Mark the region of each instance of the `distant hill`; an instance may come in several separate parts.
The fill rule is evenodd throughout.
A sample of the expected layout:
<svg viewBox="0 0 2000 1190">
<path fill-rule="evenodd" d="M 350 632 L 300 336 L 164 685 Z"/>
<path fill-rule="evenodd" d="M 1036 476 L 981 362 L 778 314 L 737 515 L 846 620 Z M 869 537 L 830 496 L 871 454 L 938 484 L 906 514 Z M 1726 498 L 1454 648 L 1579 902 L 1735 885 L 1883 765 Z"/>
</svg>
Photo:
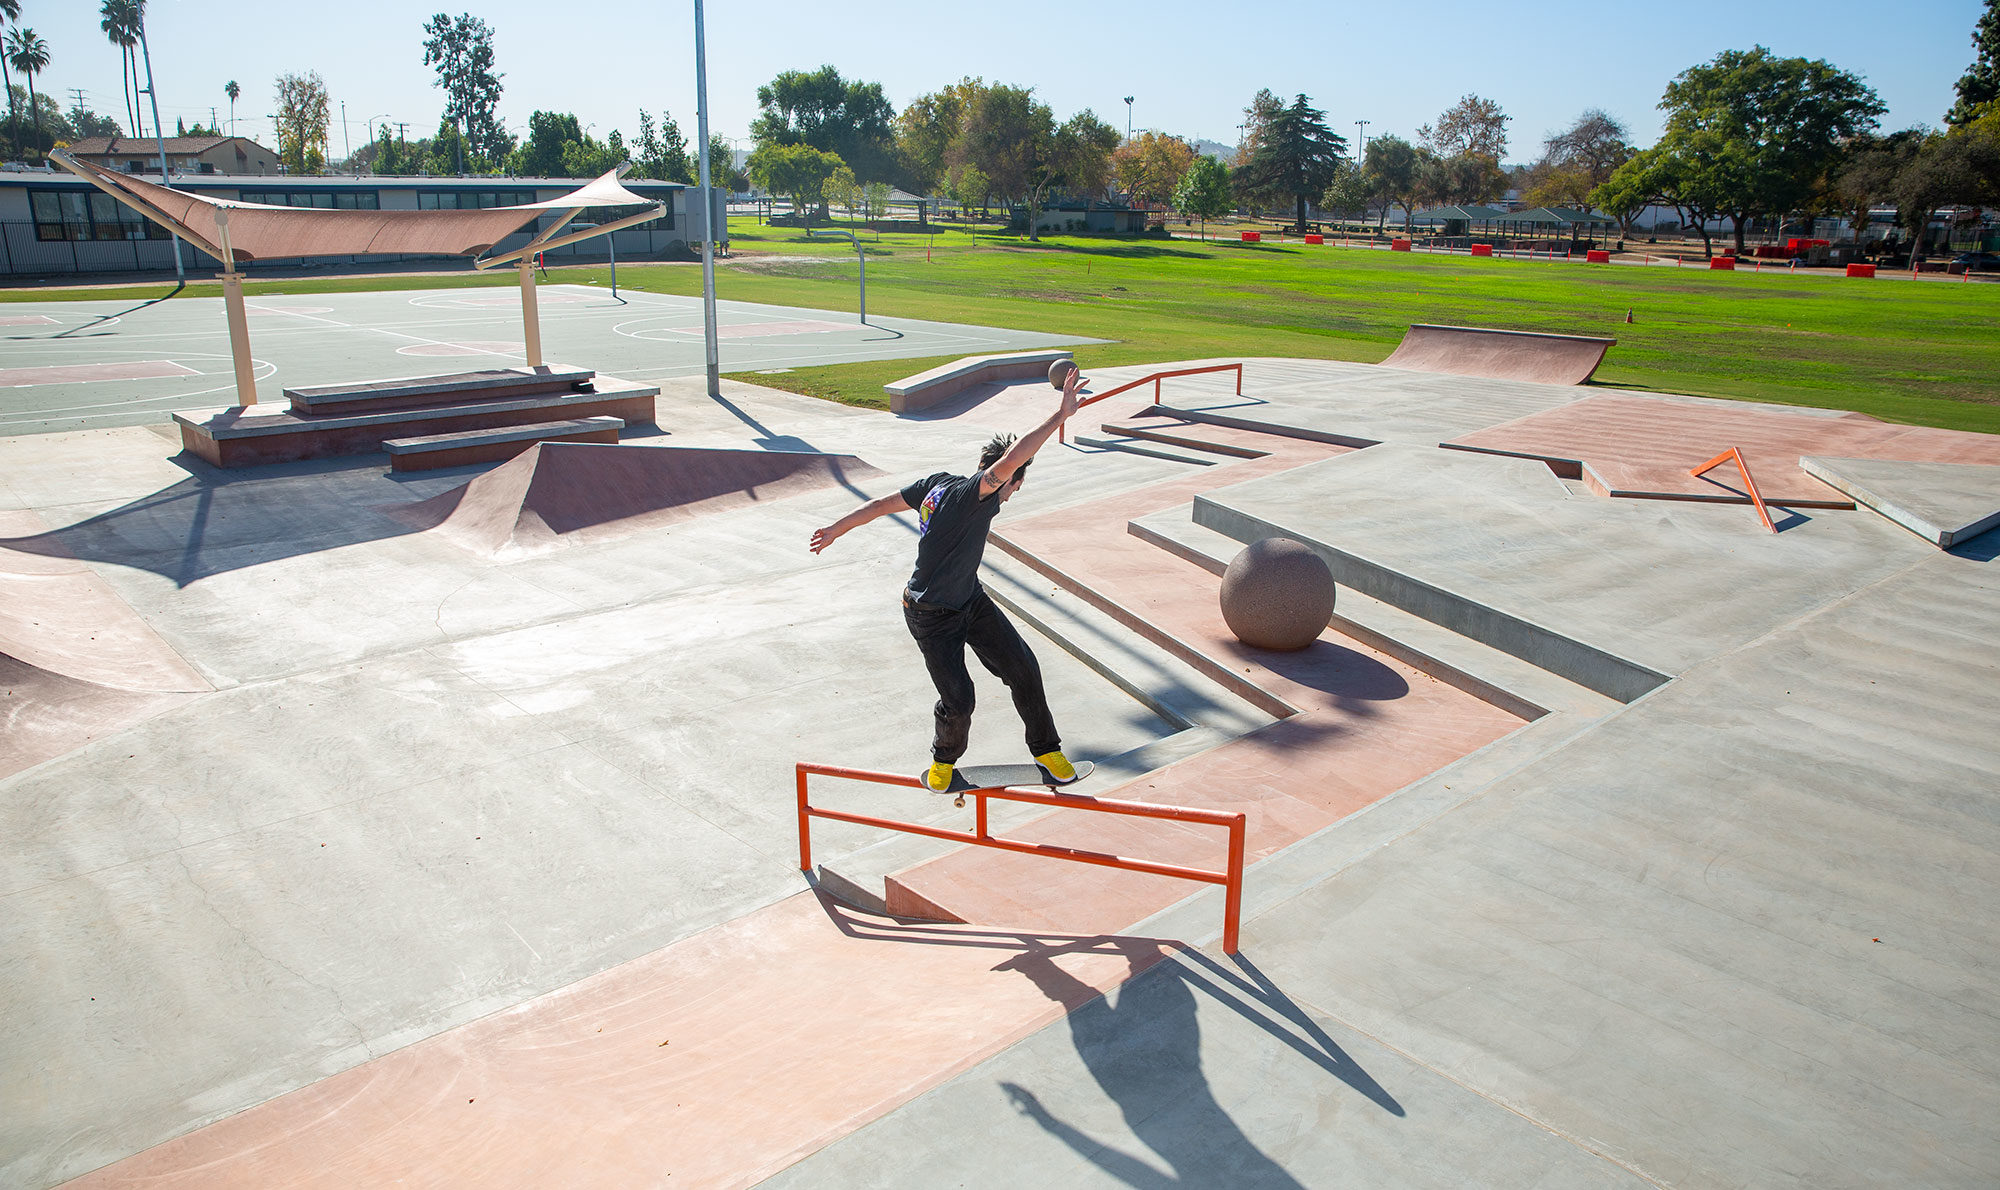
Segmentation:
<svg viewBox="0 0 2000 1190">
<path fill-rule="evenodd" d="M 1237 150 L 1236 146 L 1205 140 L 1194 140 L 1189 143 L 1197 154 L 1213 158 L 1227 164 L 1234 160 Z"/>
</svg>

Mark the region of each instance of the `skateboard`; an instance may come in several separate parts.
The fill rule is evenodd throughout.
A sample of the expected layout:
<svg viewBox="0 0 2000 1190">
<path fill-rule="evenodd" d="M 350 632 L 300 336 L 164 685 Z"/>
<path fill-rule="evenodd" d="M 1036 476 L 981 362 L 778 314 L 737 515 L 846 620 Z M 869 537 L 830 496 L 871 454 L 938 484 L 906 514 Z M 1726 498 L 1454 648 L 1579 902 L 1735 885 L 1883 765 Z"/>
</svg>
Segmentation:
<svg viewBox="0 0 2000 1190">
<path fill-rule="evenodd" d="M 928 784 L 921 786 L 927 791 L 954 796 L 954 805 L 963 807 L 966 793 L 1009 786 L 1038 785 L 1052 789 L 1082 780 L 1094 771 L 1093 761 L 1081 760 L 1072 762 L 1077 776 L 1070 781 L 1058 781 L 1037 763 L 966 766 L 955 768 L 950 785 L 943 791 L 930 790 Z"/>
</svg>

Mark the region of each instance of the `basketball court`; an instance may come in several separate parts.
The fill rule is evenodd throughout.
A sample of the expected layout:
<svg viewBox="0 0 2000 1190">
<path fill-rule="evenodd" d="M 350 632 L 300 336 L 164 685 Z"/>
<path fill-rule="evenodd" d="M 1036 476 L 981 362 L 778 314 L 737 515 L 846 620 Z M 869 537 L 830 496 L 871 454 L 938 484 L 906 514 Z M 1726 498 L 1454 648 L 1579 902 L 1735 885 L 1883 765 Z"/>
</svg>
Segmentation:
<svg viewBox="0 0 2000 1190">
<path fill-rule="evenodd" d="M 0 435 L 160 423 L 168 412 L 235 404 L 232 360 L 221 298 L 176 298 L 162 301 L 19 303 L 1 307 Z M 245 301 L 260 402 L 275 402 L 285 387 L 386 379 L 523 363 L 520 291 L 511 285 L 488 288 L 287 296 L 266 294 Z M 718 301 L 718 358 L 723 372 L 755 372 L 872 360 L 970 355 L 1084 343 L 1094 340 L 917 320 L 872 317 L 869 323 L 832 312 Z M 642 382 L 705 373 L 703 307 L 700 299 L 556 283 L 537 288 L 544 357 L 557 364 L 583 360 L 603 374 Z"/>
</svg>

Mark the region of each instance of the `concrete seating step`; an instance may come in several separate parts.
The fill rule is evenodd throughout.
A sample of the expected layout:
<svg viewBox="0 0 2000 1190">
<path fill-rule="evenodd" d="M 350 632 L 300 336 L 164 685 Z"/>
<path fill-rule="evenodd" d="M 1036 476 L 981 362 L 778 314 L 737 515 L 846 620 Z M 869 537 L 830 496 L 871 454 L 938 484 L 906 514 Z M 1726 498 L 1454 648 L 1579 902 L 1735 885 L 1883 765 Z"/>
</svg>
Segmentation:
<svg viewBox="0 0 2000 1190">
<path fill-rule="evenodd" d="M 1618 708 L 1620 701 L 1343 583 L 1339 589 L 1330 626 L 1348 637 L 1528 721 L 1559 710 L 1592 718 Z M 1127 529 L 1134 535 L 1220 575 L 1246 543 L 1195 522 L 1192 503 L 1130 522 Z"/>
<path fill-rule="evenodd" d="M 1073 358 L 1070 349 L 1045 349 L 963 358 L 890 383 L 884 386 L 891 399 L 891 412 L 897 414 L 912 413 L 933 407 L 974 386 L 991 381 L 1024 379 L 1046 375 L 1050 365 L 1059 359 Z"/>
<path fill-rule="evenodd" d="M 459 404 L 302 417 L 277 406 L 253 406 L 174 414 L 186 450 L 215 466 L 228 468 L 378 452 L 387 440 L 525 424 L 578 417 L 616 416 L 628 425 L 654 423 L 658 387 L 599 375 L 590 390 L 540 393 Z"/>
<path fill-rule="evenodd" d="M 585 442 L 615 444 L 625 421 L 608 415 L 581 418 L 386 440 L 383 445 L 391 459 L 392 471 L 416 471 L 503 460 L 514 457 L 539 442 Z"/>
<path fill-rule="evenodd" d="M 552 392 L 566 392 L 588 387 L 595 376 L 593 369 L 549 366 L 485 369 L 453 374 L 283 389 L 293 413 L 302 416 L 361 412 L 509 398 Z"/>
</svg>

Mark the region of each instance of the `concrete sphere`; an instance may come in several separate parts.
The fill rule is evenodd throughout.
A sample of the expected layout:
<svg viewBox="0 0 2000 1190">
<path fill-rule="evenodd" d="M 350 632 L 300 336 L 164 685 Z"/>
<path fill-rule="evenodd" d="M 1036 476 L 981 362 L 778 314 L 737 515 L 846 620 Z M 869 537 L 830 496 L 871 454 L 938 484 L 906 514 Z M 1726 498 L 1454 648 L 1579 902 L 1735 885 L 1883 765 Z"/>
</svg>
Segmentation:
<svg viewBox="0 0 2000 1190">
<path fill-rule="evenodd" d="M 1068 374 L 1078 367 L 1072 359 L 1064 358 L 1052 362 L 1048 370 L 1048 380 L 1055 389 L 1062 389 L 1067 381 Z"/>
<path fill-rule="evenodd" d="M 1298 650 L 1309 646 L 1326 626 L 1335 606 L 1335 583 L 1329 566 L 1315 551 L 1293 539 L 1269 536 L 1241 550 L 1224 571 L 1220 593 L 1221 610 L 1228 628 L 1246 645 L 1276 650 Z"/>
</svg>

